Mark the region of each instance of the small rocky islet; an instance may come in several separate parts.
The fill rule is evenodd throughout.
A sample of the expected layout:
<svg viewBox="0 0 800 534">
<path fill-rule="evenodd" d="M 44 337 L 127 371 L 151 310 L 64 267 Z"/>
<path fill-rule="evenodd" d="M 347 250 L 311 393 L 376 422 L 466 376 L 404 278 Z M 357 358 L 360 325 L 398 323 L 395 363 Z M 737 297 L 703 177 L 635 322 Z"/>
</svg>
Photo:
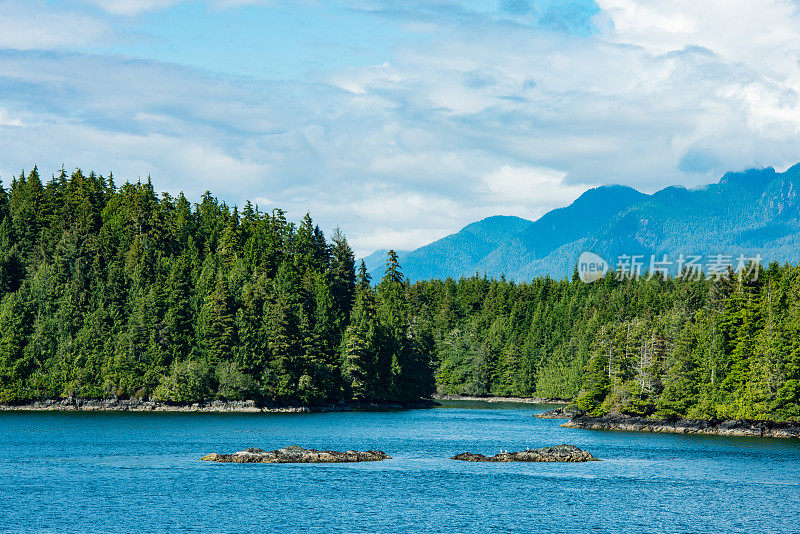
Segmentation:
<svg viewBox="0 0 800 534">
<path fill-rule="evenodd" d="M 590 453 L 572 445 L 562 444 L 553 446 L 516 452 L 502 452 L 490 457 L 480 454 L 466 452 L 456 455 L 450 459 L 455 460 L 474 462 L 577 462 L 600 461 Z"/>
<path fill-rule="evenodd" d="M 250 448 L 230 454 L 211 453 L 201 458 L 202 461 L 206 461 L 226 463 L 342 463 L 380 461 L 392 458 L 382 451 L 339 451 L 307 449 L 294 445 L 271 451 L 266 451 L 259 448 Z"/>
<path fill-rule="evenodd" d="M 380 461 L 392 458 L 384 452 L 379 450 L 361 451 L 339 451 L 307 449 L 295 445 L 271 451 L 253 447 L 230 454 L 210 453 L 200 459 L 204 461 L 224 463 L 343 463 Z M 554 446 L 515 452 L 502 452 L 492 457 L 466 452 L 457 455 L 449 459 L 476 462 L 582 462 L 599 460 L 589 453 L 571 445 L 562 444 Z"/>
</svg>

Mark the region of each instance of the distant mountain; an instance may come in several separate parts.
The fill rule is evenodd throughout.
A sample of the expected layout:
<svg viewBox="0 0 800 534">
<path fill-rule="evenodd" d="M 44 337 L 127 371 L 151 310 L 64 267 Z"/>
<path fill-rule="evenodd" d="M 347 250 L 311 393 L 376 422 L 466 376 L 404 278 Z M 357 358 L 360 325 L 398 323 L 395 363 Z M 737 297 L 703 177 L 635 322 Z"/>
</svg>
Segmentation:
<svg viewBox="0 0 800 534">
<path fill-rule="evenodd" d="M 726 173 L 718 183 L 695 189 L 669 187 L 650 195 L 622 186 L 605 186 L 589 190 L 568 206 L 551 211 L 534 222 L 516 217 L 494 216 L 468 225 L 460 231 L 415 250 L 399 253 L 406 277 L 412 280 L 478 275 L 503 276 L 521 281 L 542 275 L 560 278 L 570 275 L 581 252 L 591 251 L 603 257 L 613 266 L 620 255 L 644 255 L 648 259 L 653 254 L 675 260 L 679 254 L 709 256 L 714 254 L 755 256 L 760 253 L 765 262 L 800 261 L 800 163 L 780 174 L 771 168 Z M 380 279 L 386 251 L 380 251 L 365 259 L 374 279 Z"/>
<path fill-rule="evenodd" d="M 412 280 L 439 278 L 442 272 L 451 273 L 444 276 L 456 276 L 464 272 L 471 272 L 488 255 L 532 223 L 528 220 L 512 216 L 493 216 L 468 225 L 458 232 L 412 251 L 397 251 L 405 276 Z M 381 279 L 385 265 L 387 250 L 379 250 L 363 259 L 375 283 Z"/>
<path fill-rule="evenodd" d="M 503 274 L 517 280 L 526 279 L 539 274 L 540 262 L 567 244 L 577 243 L 582 239 L 594 234 L 600 228 L 606 227 L 617 214 L 649 197 L 629 187 L 613 185 L 588 190 L 569 206 L 550 211 L 534 222 L 530 223 L 517 234 L 512 236 L 485 257 L 470 274 L 477 272 L 496 276 Z M 563 271 L 563 265 L 544 273 L 556 276 Z M 567 272 L 571 273 L 575 261 L 570 259 Z"/>
<path fill-rule="evenodd" d="M 461 231 L 405 254 L 401 261 L 404 273 L 411 280 L 438 278 L 445 276 L 458 276 L 463 273 L 474 273 L 481 265 L 485 258 L 531 224 L 529 220 L 508 216 L 494 216 L 464 227 Z"/>
<path fill-rule="evenodd" d="M 599 250 L 608 258 L 615 258 L 622 254 L 650 254 L 675 256 L 680 253 L 689 255 L 712 254 L 762 256 L 765 262 L 795 262 L 800 259 L 800 163 L 781 174 L 771 168 L 724 174 L 719 183 L 692 190 L 672 186 L 653 194 L 646 200 L 617 215 L 612 223 L 589 239 L 589 248 Z"/>
</svg>

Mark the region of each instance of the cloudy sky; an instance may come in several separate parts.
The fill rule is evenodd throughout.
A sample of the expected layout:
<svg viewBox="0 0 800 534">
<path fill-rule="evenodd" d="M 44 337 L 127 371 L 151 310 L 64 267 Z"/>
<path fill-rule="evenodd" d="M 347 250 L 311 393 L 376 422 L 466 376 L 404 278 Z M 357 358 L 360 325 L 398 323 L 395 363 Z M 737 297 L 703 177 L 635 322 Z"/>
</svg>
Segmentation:
<svg viewBox="0 0 800 534">
<path fill-rule="evenodd" d="M 283 207 L 296 219 L 308 210 L 326 231 L 340 225 L 360 255 L 381 248 L 411 249 L 459 229 L 464 224 L 496 213 L 535 218 L 552 208 L 567 204 L 589 187 L 620 182 L 650 193 L 669 184 L 695 185 L 715 181 L 724 171 L 771 165 L 781 170 L 800 160 L 800 2 L 785 0 L 561 0 L 216 0 L 185 2 L 174 0 L 0 0 L 0 177 L 5 181 L 36 163 L 47 177 L 62 166 L 114 174 L 118 181 L 151 175 L 156 188 L 197 198 L 207 189 L 233 205 L 253 198 L 262 208 Z"/>
</svg>

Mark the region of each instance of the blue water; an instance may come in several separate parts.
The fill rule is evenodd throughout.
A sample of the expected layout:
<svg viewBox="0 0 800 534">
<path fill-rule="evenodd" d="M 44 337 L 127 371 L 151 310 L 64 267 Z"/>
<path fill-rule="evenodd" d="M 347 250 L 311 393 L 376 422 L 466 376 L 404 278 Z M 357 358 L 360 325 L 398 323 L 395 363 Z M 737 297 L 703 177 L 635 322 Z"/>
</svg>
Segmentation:
<svg viewBox="0 0 800 534">
<path fill-rule="evenodd" d="M 547 406 L 447 402 L 443 407 L 428 410 L 313 414 L 52 413 L 0 412 L 0 532 L 592 532 L 800 532 L 800 442 L 792 440 L 689 436 L 590 431 L 559 428 L 560 421 L 530 417 Z M 214 464 L 197 460 L 207 452 L 233 452 L 253 445 L 269 450 L 291 444 L 323 449 L 383 449 L 394 459 L 382 462 L 326 465 Z M 561 443 L 576 444 L 604 461 L 579 464 L 486 464 L 451 461 L 446 458 L 465 451 L 489 454 Z"/>
</svg>

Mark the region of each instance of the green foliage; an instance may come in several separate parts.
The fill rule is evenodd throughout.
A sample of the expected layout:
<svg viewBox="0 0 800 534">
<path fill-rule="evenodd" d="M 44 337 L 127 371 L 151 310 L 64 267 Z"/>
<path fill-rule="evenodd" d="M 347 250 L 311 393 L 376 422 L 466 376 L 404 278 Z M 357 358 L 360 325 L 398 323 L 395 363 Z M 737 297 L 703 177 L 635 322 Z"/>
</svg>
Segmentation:
<svg viewBox="0 0 800 534">
<path fill-rule="evenodd" d="M 213 390 L 213 373 L 205 361 L 188 360 L 184 362 L 174 362 L 169 375 L 165 376 L 155 390 L 153 397 L 157 400 L 169 401 L 179 403 L 191 402 L 208 398 Z"/>
<path fill-rule="evenodd" d="M 440 391 L 476 395 L 514 395 L 568 398 L 590 414 L 614 411 L 675 417 L 800 419 L 800 266 L 772 265 L 755 276 L 717 280 L 662 279 L 618 281 L 611 274 L 589 286 L 573 279 L 538 278 L 523 284 L 480 277 L 408 283 L 395 252 L 388 253 L 384 277 L 374 287 L 363 262 L 356 274 L 353 252 L 338 230 L 329 243 L 308 214 L 295 226 L 280 209 L 265 214 L 248 202 L 241 213 L 206 193 L 195 206 L 182 196 L 156 195 L 150 182 L 115 186 L 112 180 L 93 174 L 62 172 L 43 185 L 36 168 L 14 179 L 9 190 L 0 186 L 0 402 L 11 403 L 50 397 L 152 397 L 179 403 L 212 399 L 251 399 L 276 402 L 409 401 Z"/>
<path fill-rule="evenodd" d="M 539 278 L 524 284 L 478 277 L 418 282 L 407 289 L 408 317 L 417 324 L 426 324 L 433 337 L 436 385 L 441 393 L 476 395 L 516 395 L 571 399 L 578 409 L 595 414 L 611 411 L 634 414 L 657 414 L 664 417 L 782 419 L 800 417 L 800 266 L 769 266 L 756 278 L 730 273 L 727 280 L 652 279 L 620 282 L 611 275 L 589 286 L 574 280 Z"/>
<path fill-rule="evenodd" d="M 369 279 L 364 262 L 362 260 L 355 292 L 355 301 L 353 306 L 349 323 L 345 331 L 342 349 L 342 370 L 345 386 L 353 398 L 360 399 L 379 398 L 381 390 L 380 385 L 376 379 L 378 356 L 377 352 L 380 333 L 380 327 L 377 314 L 376 296 L 369 283 Z"/>
<path fill-rule="evenodd" d="M 252 398 L 256 391 L 256 382 L 251 376 L 241 371 L 235 362 L 227 361 L 222 361 L 217 367 L 215 373 L 215 377 L 218 384 L 218 394 L 221 398 L 231 400 L 243 400 Z"/>
<path fill-rule="evenodd" d="M 337 229 L 330 244 L 308 214 L 298 225 L 288 222 L 280 209 L 265 214 L 248 202 L 241 215 L 206 192 L 194 207 L 184 196 L 156 195 L 151 183 L 126 183 L 117 189 L 112 180 L 93 174 L 62 172 L 43 186 L 36 169 L 15 179 L 9 191 L 0 186 L 0 402 L 17 402 L 48 397 L 151 397 L 174 402 L 195 402 L 214 398 L 313 403 L 356 399 L 382 401 L 412 400 L 431 393 L 433 386 L 425 352 L 432 351 L 429 331 L 412 331 L 405 302 L 408 286 L 399 279 L 378 298 L 364 272 L 357 292 L 354 255 L 344 236 Z"/>
</svg>

